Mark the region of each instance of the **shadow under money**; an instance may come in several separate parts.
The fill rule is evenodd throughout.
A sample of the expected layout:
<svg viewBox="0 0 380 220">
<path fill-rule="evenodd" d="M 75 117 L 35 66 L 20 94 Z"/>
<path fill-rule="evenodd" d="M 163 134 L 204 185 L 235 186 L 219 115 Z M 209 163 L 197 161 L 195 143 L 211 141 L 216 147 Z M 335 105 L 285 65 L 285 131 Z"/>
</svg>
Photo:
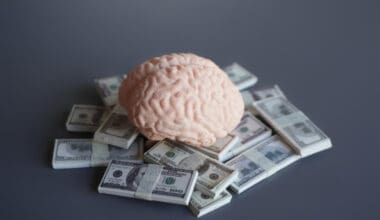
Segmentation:
<svg viewBox="0 0 380 220">
<path fill-rule="evenodd" d="M 54 150 L 54 138 L 50 138 L 47 142 L 47 146 L 44 148 L 46 149 L 44 154 L 45 156 L 43 161 L 43 165 L 50 168 L 51 169 L 53 169 L 52 165 L 52 161 Z"/>
<path fill-rule="evenodd" d="M 91 187 L 91 191 L 98 193 L 98 187 L 105 172 L 107 167 L 94 167 L 92 168 L 86 168 L 89 169 L 95 169 L 95 171 L 93 175 L 90 187 Z"/>
</svg>

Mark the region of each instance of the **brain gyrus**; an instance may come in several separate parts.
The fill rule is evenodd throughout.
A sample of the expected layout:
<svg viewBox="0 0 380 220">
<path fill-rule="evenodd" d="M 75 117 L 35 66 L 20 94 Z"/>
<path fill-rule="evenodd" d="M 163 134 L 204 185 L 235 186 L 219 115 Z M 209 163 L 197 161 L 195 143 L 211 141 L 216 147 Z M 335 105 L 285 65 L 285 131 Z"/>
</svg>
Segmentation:
<svg viewBox="0 0 380 220">
<path fill-rule="evenodd" d="M 242 98 L 238 90 L 223 71 L 215 63 L 208 59 L 193 54 L 184 53 L 180 54 L 171 54 L 153 58 L 136 67 L 123 82 L 119 91 L 119 102 L 127 111 L 129 120 L 138 128 L 141 133 L 151 140 L 161 140 L 167 138 L 172 140 L 184 142 L 193 146 L 202 147 L 210 146 L 218 138 L 226 136 L 239 122 L 242 116 L 244 107 Z"/>
</svg>

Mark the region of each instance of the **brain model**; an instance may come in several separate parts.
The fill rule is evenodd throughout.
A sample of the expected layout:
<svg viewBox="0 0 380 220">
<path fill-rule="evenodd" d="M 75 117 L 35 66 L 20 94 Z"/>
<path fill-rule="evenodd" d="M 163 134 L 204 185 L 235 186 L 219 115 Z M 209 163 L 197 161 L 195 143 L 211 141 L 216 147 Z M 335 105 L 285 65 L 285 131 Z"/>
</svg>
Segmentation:
<svg viewBox="0 0 380 220">
<path fill-rule="evenodd" d="M 161 140 L 167 138 L 172 140 L 184 142 L 193 146 L 202 147 L 210 146 L 219 138 L 226 136 L 239 122 L 243 113 L 244 105 L 240 93 L 224 72 L 211 60 L 193 54 L 183 53 L 165 55 L 148 60 L 135 68 L 122 83 L 119 92 L 119 102 L 127 111 L 129 120 L 150 140 Z"/>
</svg>

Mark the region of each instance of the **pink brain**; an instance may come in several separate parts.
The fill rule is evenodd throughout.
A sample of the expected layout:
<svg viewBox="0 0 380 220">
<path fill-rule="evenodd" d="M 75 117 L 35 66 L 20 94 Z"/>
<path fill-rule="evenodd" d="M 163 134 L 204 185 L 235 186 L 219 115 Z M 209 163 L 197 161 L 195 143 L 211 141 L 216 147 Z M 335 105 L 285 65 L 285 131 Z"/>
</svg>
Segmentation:
<svg viewBox="0 0 380 220">
<path fill-rule="evenodd" d="M 242 116 L 244 107 L 242 97 L 237 89 L 227 76 L 215 63 L 208 59 L 192 54 L 183 53 L 179 54 L 172 54 L 156 57 L 143 63 L 130 72 L 122 84 L 119 91 L 119 102 L 127 111 L 129 119 L 139 130 L 143 134 L 151 140 L 161 140 L 166 138 L 199 147 L 212 145 L 216 139 L 226 136 L 239 122 Z"/>
</svg>

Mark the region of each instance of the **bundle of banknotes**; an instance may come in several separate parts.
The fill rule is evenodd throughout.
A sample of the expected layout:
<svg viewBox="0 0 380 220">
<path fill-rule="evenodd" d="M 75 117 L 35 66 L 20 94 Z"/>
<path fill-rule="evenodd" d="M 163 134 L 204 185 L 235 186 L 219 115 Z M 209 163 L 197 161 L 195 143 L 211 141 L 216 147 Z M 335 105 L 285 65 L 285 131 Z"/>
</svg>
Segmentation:
<svg viewBox="0 0 380 220">
<path fill-rule="evenodd" d="M 245 191 L 301 158 L 309 156 L 333 147 L 329 137 L 319 128 L 300 110 L 289 101 L 278 85 L 263 87 L 256 89 L 251 89 L 257 82 L 259 78 L 236 62 L 225 68 L 225 72 L 241 92 L 245 106 L 245 111 L 241 121 L 233 131 L 225 137 L 217 139 L 214 144 L 206 148 L 199 148 L 181 143 L 168 140 L 157 141 L 146 140 L 128 120 L 126 111 L 118 105 L 118 89 L 125 75 L 95 79 L 95 86 L 105 106 L 78 104 L 73 105 L 66 122 L 66 129 L 71 132 L 86 132 L 93 133 L 93 139 L 68 139 L 59 138 L 55 139 L 52 161 L 52 168 L 57 169 L 65 169 L 107 166 L 98 188 L 99 193 L 132 198 L 184 205 L 188 206 L 195 216 L 200 217 L 222 207 L 231 202 L 232 196 L 231 191 L 239 194 Z"/>
</svg>

